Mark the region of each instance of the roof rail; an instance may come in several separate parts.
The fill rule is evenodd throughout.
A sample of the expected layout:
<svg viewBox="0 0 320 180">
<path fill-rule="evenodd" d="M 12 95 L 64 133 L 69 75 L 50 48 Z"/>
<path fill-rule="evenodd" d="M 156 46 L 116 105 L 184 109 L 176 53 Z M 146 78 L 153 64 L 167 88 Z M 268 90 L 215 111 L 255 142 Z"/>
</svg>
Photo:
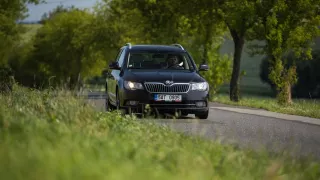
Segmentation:
<svg viewBox="0 0 320 180">
<path fill-rule="evenodd" d="M 132 46 L 131 43 L 126 43 L 125 47 L 126 46 L 130 47 L 129 48 L 130 50 Z"/>
<path fill-rule="evenodd" d="M 179 44 L 172 44 L 172 46 L 175 46 L 181 48 L 183 50 L 184 50 L 183 46 Z"/>
</svg>

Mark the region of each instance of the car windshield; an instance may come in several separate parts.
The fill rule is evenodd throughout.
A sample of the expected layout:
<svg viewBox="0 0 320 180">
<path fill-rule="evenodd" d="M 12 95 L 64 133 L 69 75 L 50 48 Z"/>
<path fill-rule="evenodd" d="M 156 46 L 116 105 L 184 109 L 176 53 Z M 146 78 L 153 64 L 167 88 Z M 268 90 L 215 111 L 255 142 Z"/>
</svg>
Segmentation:
<svg viewBox="0 0 320 180">
<path fill-rule="evenodd" d="M 183 53 L 157 52 L 131 52 L 129 55 L 128 59 L 127 68 L 130 69 L 163 69 L 182 70 L 194 70 L 194 67 L 187 53 Z"/>
</svg>

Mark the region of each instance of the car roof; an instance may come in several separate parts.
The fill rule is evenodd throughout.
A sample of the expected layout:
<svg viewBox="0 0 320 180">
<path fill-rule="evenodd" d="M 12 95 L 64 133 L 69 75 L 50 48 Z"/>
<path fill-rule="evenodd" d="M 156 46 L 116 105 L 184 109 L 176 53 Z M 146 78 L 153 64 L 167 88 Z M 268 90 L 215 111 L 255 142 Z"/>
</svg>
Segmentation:
<svg viewBox="0 0 320 180">
<path fill-rule="evenodd" d="M 177 46 L 163 45 L 135 45 L 131 46 L 131 48 L 129 48 L 131 52 L 140 51 L 149 51 L 166 52 L 186 52 L 185 50 Z"/>
</svg>

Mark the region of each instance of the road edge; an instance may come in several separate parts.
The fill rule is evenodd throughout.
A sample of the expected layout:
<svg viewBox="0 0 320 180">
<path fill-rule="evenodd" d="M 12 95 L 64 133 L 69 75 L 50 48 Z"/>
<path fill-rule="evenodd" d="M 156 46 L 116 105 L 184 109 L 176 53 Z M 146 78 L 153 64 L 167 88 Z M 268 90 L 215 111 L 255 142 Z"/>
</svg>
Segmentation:
<svg viewBox="0 0 320 180">
<path fill-rule="evenodd" d="M 248 109 L 236 107 L 237 108 L 233 107 L 211 106 L 210 109 L 213 109 L 226 111 L 238 113 L 243 114 L 247 114 L 265 117 L 275 118 L 276 119 L 289 121 L 296 122 L 304 123 L 309 124 L 316 125 L 320 126 L 320 119 L 307 117 L 303 116 L 292 115 L 275 112 L 265 110 L 253 109 Z"/>
</svg>

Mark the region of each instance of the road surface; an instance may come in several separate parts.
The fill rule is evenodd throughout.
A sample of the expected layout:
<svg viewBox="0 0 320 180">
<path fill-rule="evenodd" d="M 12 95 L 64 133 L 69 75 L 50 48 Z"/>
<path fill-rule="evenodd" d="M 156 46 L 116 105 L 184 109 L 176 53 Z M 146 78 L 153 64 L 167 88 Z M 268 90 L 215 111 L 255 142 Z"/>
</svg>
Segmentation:
<svg viewBox="0 0 320 180">
<path fill-rule="evenodd" d="M 320 119 L 309 118 L 305 117 L 280 114 L 252 108 L 241 108 L 214 103 L 211 103 L 209 118 L 206 120 L 198 120 L 191 116 L 181 119 L 155 119 L 156 122 L 162 125 L 166 125 L 176 130 L 187 134 L 198 135 L 213 140 L 220 140 L 224 143 L 233 143 L 243 148 L 266 149 L 273 152 L 287 152 L 295 156 L 306 156 L 311 155 L 320 160 Z M 97 110 L 104 110 L 104 100 L 102 96 L 93 93 L 87 97 L 89 97 L 89 101 L 94 104 Z"/>
</svg>

